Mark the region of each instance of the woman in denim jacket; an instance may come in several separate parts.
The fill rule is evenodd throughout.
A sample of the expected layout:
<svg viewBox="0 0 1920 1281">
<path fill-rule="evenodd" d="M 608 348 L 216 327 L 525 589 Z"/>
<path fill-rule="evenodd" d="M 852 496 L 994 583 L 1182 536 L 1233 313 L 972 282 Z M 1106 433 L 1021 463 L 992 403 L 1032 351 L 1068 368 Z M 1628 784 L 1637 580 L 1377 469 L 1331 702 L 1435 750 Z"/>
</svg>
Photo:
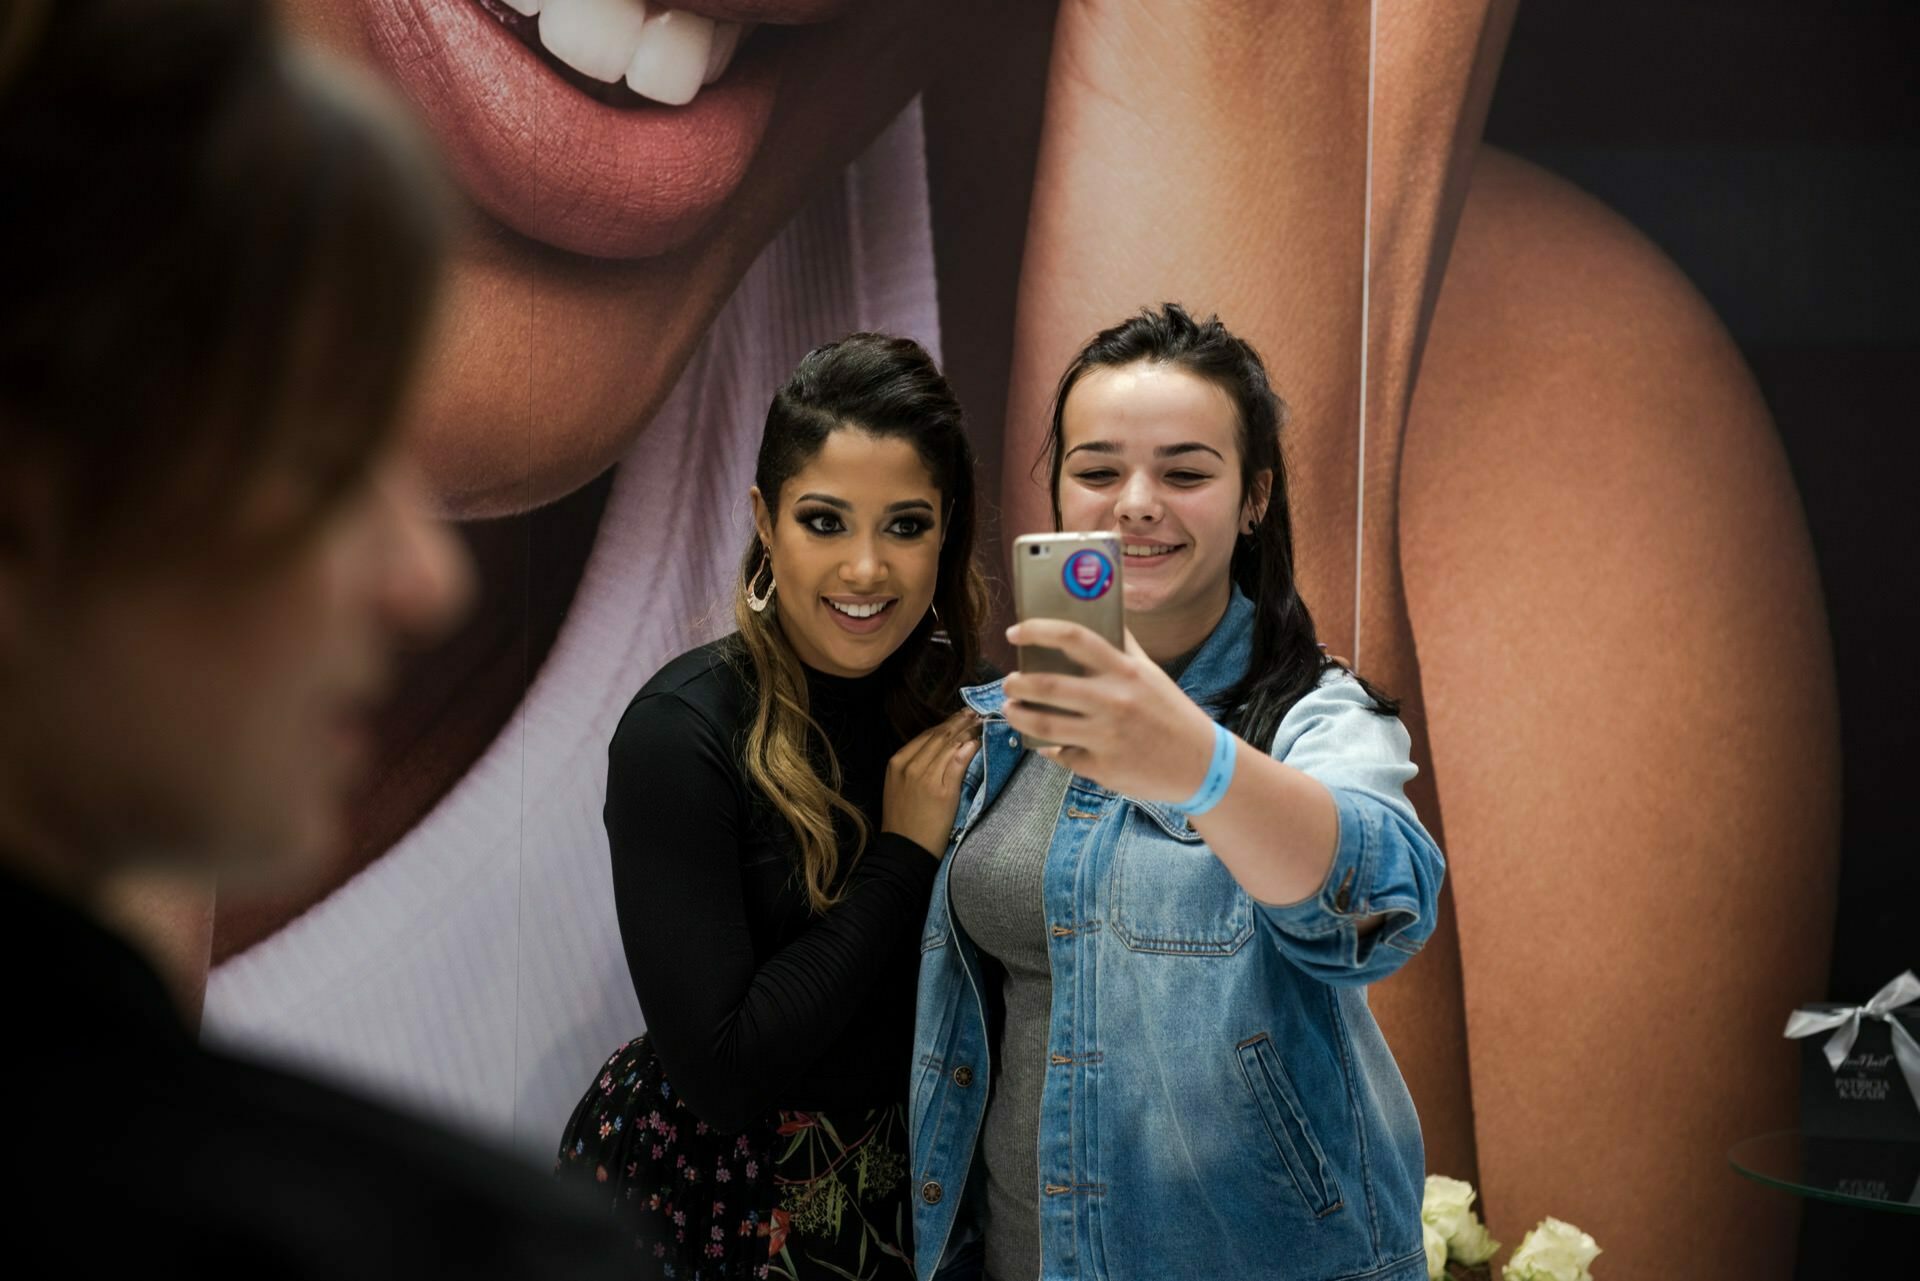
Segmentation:
<svg viewBox="0 0 1920 1281">
<path fill-rule="evenodd" d="M 1018 673 L 963 694 L 984 720 L 983 749 L 971 765 L 925 928 L 910 1112 L 919 1276 L 1163 1281 L 1167 1278 L 1424 1279 L 1419 1213 L 1424 1171 L 1419 1125 L 1401 1076 L 1369 1011 L 1364 988 L 1414 955 L 1431 931 L 1444 860 L 1402 792 L 1415 770 L 1394 704 L 1323 654 L 1293 581 L 1291 532 L 1279 431 L 1285 415 L 1256 352 L 1215 320 L 1197 323 L 1171 303 L 1098 334 L 1067 369 L 1054 403 L 1049 455 L 1056 525 L 1120 531 L 1128 638 L 1123 652 L 1075 623 L 1029 619 L 1008 632 L 1015 644 L 1058 647 L 1087 670 L 1081 677 Z M 1029 751 L 1023 734 L 1058 745 Z"/>
</svg>

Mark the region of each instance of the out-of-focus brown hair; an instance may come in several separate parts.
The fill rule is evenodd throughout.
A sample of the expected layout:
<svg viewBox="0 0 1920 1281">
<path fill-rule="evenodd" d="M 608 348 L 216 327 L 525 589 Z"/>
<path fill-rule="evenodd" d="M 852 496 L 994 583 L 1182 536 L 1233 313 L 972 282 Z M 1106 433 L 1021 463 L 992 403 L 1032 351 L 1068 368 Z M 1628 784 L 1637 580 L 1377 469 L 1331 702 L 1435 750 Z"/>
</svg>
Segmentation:
<svg viewBox="0 0 1920 1281">
<path fill-rule="evenodd" d="M 0 468 L 33 463 L 48 480 L 61 538 L 73 554 L 166 559 L 235 543 L 247 498 L 271 485 L 284 500 L 272 529 L 248 529 L 248 547 L 285 546 L 362 480 L 392 432 L 429 327 L 445 237 L 437 170 L 420 144 L 368 86 L 285 47 L 262 0 L 0 0 Z"/>
</svg>

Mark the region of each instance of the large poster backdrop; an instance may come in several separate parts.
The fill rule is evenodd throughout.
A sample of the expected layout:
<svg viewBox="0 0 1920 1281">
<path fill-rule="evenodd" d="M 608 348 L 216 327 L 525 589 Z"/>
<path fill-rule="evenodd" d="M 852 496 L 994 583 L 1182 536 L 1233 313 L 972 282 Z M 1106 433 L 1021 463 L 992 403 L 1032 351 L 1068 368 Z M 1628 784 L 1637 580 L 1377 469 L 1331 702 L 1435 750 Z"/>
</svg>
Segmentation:
<svg viewBox="0 0 1920 1281">
<path fill-rule="evenodd" d="M 462 635 L 416 664 L 383 731 L 383 769 L 357 815 L 356 856 L 310 896 L 222 905 L 205 1017 L 210 1036 L 290 1057 L 549 1157 L 571 1106 L 608 1049 L 641 1029 L 617 933 L 600 815 L 608 734 L 631 693 L 668 657 L 725 629 L 754 446 L 770 392 L 805 349 L 859 327 L 907 333 L 942 355 L 970 410 L 1005 536 L 1048 523 L 1031 468 L 1053 379 L 1083 337 L 1144 304 L 1169 298 L 1221 316 L 1260 346 L 1287 401 L 1301 577 L 1326 642 L 1404 700 L 1423 774 L 1414 798 L 1451 857 L 1441 928 L 1422 956 L 1371 996 L 1420 1109 L 1431 1169 L 1477 1182 L 1495 1235 L 1510 1242 L 1545 1213 L 1573 1219 L 1600 1239 L 1615 1277 L 1668 1271 L 1683 1240 L 1688 1276 L 1786 1276 L 1797 1211 L 1724 1171 L 1730 1142 L 1792 1123 L 1796 1056 L 1777 1041 L 1787 1009 L 1825 994 L 1840 816 L 1839 733 L 1829 632 L 1800 500 L 1768 412 L 1736 345 L 1680 269 L 1615 213 L 1550 172 L 1480 142 L 1514 18 L 1511 4 L 1390 0 L 1266 6 L 1226 0 L 911 2 L 729 0 L 696 97 L 676 108 L 590 90 L 529 0 L 283 0 L 297 31 L 395 84 L 443 148 L 470 210 L 421 407 L 434 486 L 480 563 L 483 605 Z"/>
</svg>

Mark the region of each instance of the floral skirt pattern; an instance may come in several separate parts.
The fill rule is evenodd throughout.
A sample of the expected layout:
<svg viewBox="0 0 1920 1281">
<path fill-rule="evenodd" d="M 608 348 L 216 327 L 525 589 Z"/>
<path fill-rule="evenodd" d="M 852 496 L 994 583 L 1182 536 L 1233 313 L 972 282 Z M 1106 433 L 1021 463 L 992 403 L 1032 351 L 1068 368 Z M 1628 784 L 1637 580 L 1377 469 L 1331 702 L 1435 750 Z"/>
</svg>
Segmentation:
<svg viewBox="0 0 1920 1281">
<path fill-rule="evenodd" d="M 812 1281 L 816 1278 L 848 1278 L 854 1281 L 908 1281 L 912 1278 L 904 1101 L 856 1114 L 780 1111 L 743 1133 L 722 1133 L 695 1117 L 669 1083 L 648 1036 L 618 1046 L 574 1110 L 563 1137 L 555 1169 L 564 1177 L 590 1180 L 603 1189 L 611 1212 L 632 1236 L 636 1277 L 677 1281 Z"/>
</svg>

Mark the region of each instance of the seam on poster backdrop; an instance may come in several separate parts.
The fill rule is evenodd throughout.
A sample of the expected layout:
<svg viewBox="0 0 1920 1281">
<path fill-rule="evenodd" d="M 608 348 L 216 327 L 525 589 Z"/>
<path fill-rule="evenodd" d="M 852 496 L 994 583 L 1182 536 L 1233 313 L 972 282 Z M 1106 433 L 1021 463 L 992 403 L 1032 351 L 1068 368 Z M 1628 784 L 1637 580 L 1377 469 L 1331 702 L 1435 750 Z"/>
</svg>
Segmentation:
<svg viewBox="0 0 1920 1281">
<path fill-rule="evenodd" d="M 1362 291 L 1361 304 L 1358 415 L 1358 441 L 1356 453 L 1356 505 L 1352 661 L 1356 671 L 1362 666 L 1361 624 L 1364 553 L 1364 533 L 1367 412 L 1369 403 L 1368 359 L 1370 343 L 1370 303 L 1371 223 L 1374 135 L 1374 96 L 1377 47 L 1377 0 L 1369 0 L 1369 43 L 1363 222 Z"/>
<path fill-rule="evenodd" d="M 521 1044 L 521 991 L 523 964 L 524 868 L 526 840 L 528 719 L 516 709 L 514 718 L 519 724 L 519 798 L 515 864 L 515 883 L 512 1063 L 508 1137 L 513 1144 L 519 1141 L 519 1107 L 523 1092 L 519 1060 Z M 520 699 L 523 703 L 531 686 L 531 596 L 534 577 L 532 527 L 530 521 L 523 522 L 527 571 L 523 577 L 522 624 L 522 676 Z M 526 411 L 524 419 L 525 441 L 523 511 L 530 510 L 535 435 L 532 426 L 535 409 L 534 363 L 530 353 L 526 365 Z M 537 305 L 535 288 L 529 281 L 526 300 L 529 332 L 535 332 Z M 537 213 L 538 183 L 531 196 Z"/>
</svg>

